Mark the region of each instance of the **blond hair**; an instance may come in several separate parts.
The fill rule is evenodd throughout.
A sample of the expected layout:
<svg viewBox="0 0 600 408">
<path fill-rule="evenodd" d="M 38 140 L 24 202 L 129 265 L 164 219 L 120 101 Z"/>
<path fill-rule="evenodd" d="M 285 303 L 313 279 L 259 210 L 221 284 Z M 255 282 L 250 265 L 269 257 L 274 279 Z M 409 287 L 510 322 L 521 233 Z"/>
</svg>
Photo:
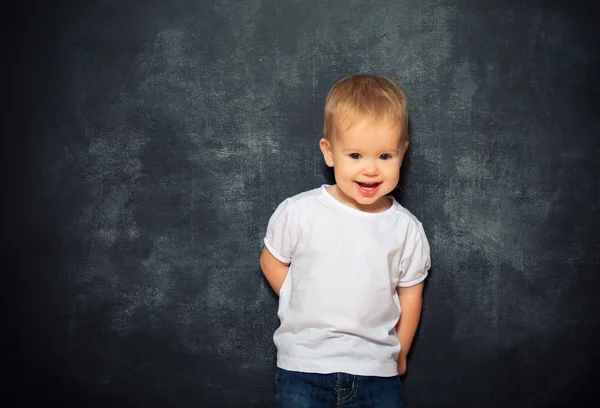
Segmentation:
<svg viewBox="0 0 600 408">
<path fill-rule="evenodd" d="M 334 85 L 329 92 L 325 104 L 325 114 L 323 135 L 327 139 L 331 139 L 336 126 L 342 121 L 348 124 L 348 129 L 358 120 L 368 117 L 373 120 L 386 119 L 392 119 L 398 128 L 401 142 L 408 141 L 408 121 L 407 102 L 404 94 L 398 85 L 388 79 L 367 74 L 358 74 L 343 79 Z"/>
</svg>

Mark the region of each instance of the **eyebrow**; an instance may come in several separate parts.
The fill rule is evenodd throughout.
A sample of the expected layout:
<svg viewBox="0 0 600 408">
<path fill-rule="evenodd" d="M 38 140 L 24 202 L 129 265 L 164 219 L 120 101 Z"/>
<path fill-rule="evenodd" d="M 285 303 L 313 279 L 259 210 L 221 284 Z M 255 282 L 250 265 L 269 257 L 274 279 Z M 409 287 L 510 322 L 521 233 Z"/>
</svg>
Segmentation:
<svg viewBox="0 0 600 408">
<path fill-rule="evenodd" d="M 398 153 L 399 149 L 400 148 L 395 148 L 397 149 L 385 149 L 379 154 L 388 153 Z M 343 149 L 343 153 L 348 153 L 353 152 L 351 153 L 360 152 L 360 149 L 353 149 L 347 148 L 349 149 Z"/>
</svg>

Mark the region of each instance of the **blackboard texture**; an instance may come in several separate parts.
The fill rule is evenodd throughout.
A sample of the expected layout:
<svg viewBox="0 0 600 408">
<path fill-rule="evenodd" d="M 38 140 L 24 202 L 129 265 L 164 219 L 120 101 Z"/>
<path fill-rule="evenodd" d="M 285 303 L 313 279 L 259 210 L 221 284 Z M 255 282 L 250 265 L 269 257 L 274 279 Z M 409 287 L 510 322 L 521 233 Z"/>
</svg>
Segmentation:
<svg viewBox="0 0 600 408">
<path fill-rule="evenodd" d="M 362 71 L 387 76 L 401 84 L 409 99 L 411 146 L 397 198 L 423 222 L 431 243 L 433 264 L 426 288 L 423 316 L 403 383 L 408 407 L 598 407 L 600 278 L 599 37 L 593 10 L 573 2 L 511 1 L 318 1 L 98 0 L 73 2 L 22 2 L 6 11 L 5 55 L 14 75 L 4 76 L 11 99 L 5 113 L 7 154 L 4 249 L 8 252 L 4 300 L 9 300 L 4 338 L 8 359 L 11 406 L 45 406 L 51 400 L 86 407 L 273 407 L 275 358 L 272 335 L 277 326 L 276 299 L 261 274 L 258 261 L 268 217 L 284 198 L 330 181 L 318 148 L 325 94 L 336 81 Z"/>
</svg>

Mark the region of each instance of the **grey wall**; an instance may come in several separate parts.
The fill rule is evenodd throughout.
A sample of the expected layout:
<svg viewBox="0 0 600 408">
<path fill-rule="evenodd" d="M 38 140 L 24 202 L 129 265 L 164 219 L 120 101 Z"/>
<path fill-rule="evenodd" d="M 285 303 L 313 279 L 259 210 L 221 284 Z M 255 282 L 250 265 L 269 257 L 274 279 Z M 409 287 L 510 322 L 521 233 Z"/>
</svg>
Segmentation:
<svg viewBox="0 0 600 408">
<path fill-rule="evenodd" d="M 7 342 L 14 375 L 10 386 L 22 403 L 52 399 L 90 406 L 272 407 L 275 352 L 271 338 L 277 324 L 275 299 L 257 265 L 267 220 L 280 200 L 328 181 L 318 149 L 324 99 L 331 84 L 350 74 L 364 71 L 388 76 L 401 84 L 409 98 L 412 142 L 398 198 L 423 221 L 432 247 L 433 267 L 426 288 L 424 311 L 404 387 L 409 407 L 514 407 L 587 406 L 581 400 L 596 393 L 592 379 L 598 373 L 599 311 L 599 69 L 598 35 L 591 11 L 571 2 L 395 1 L 99 1 L 26 3 L 6 14 L 15 40 L 9 50 L 15 70 L 7 85 L 15 93 L 10 112 L 13 166 L 4 174 L 13 192 L 4 237 L 12 283 L 5 298 L 14 300 L 6 327 L 14 334 Z"/>
</svg>

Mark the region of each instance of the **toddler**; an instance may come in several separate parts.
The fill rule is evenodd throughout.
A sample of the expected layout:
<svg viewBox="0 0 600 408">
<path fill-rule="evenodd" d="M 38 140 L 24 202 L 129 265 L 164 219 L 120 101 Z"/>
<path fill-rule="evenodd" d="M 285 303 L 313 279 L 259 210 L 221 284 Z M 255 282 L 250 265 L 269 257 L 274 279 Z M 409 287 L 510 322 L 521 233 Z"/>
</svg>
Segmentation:
<svg viewBox="0 0 600 408">
<path fill-rule="evenodd" d="M 423 286 L 430 267 L 430 248 L 420 221 L 388 194 L 398 185 L 402 160 L 408 146 L 408 123 L 406 98 L 397 85 L 384 78 L 362 74 L 346 78 L 334 85 L 326 99 L 323 137 L 319 144 L 327 166 L 334 168 L 335 182 L 288 198 L 280 204 L 269 220 L 260 265 L 267 280 L 279 297 L 278 316 L 281 324 L 274 334 L 277 356 L 275 405 L 279 408 L 361 407 L 392 408 L 404 407 L 399 376 L 406 372 L 406 359 L 420 318 Z"/>
</svg>

